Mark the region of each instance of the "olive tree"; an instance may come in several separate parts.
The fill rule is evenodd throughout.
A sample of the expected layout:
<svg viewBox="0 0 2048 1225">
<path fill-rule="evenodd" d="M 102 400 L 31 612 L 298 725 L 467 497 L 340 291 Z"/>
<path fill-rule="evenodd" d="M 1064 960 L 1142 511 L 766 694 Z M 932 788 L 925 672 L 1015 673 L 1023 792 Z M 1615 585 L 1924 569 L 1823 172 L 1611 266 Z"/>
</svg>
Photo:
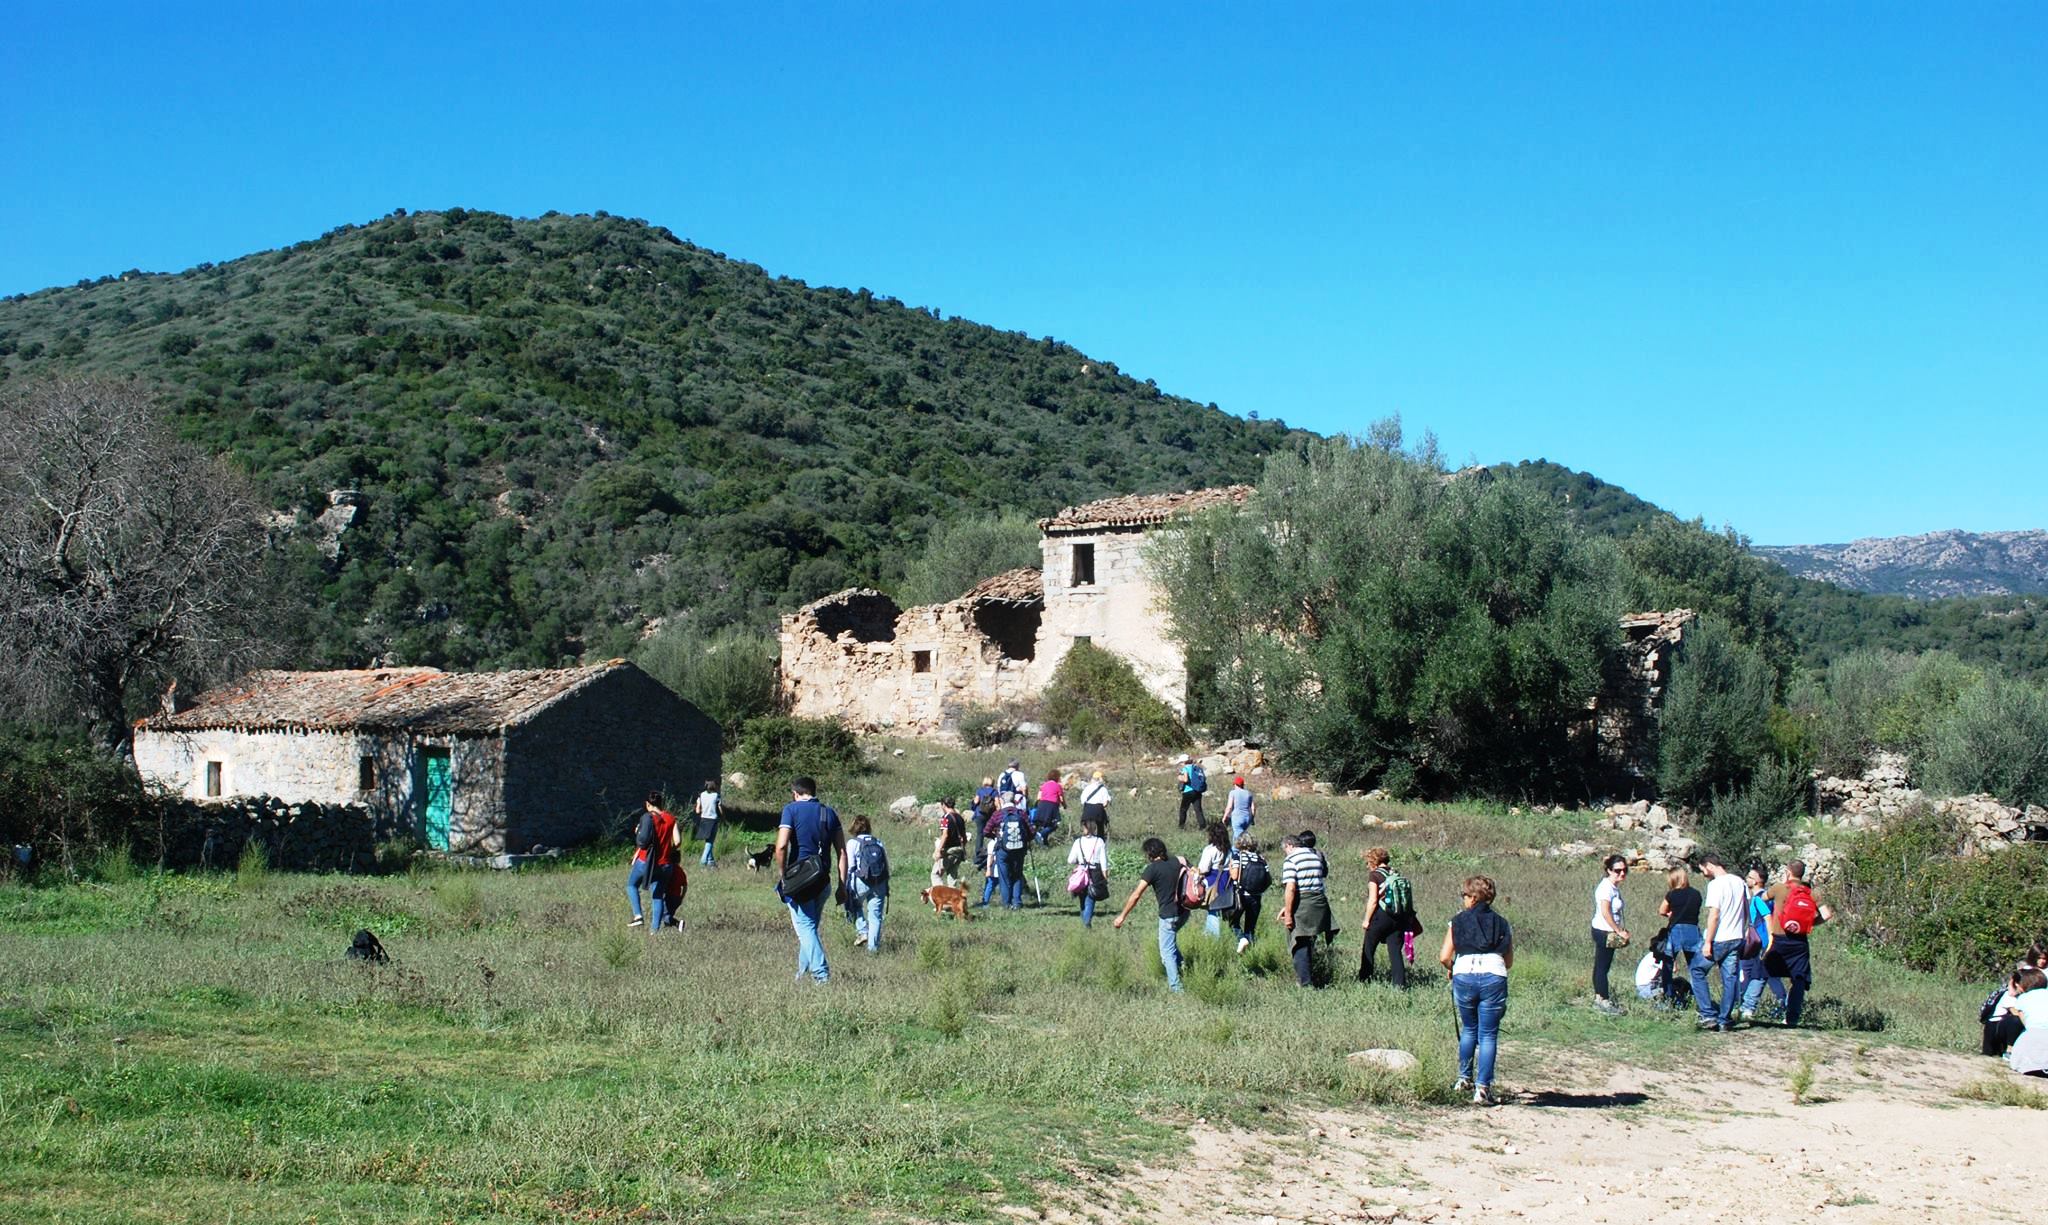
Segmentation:
<svg viewBox="0 0 2048 1225">
<path fill-rule="evenodd" d="M 180 675 L 194 681 L 234 671 L 256 654 L 269 601 L 263 593 L 264 536 L 257 508 L 236 473 L 177 438 L 160 416 L 150 392 L 137 384 L 92 378 L 64 378 L 32 384 L 0 398 L 0 648 L 11 664 L 0 677 L 15 710 L 31 717 L 81 721 L 108 748 L 126 745 L 129 720 L 149 696 Z"/>
</svg>

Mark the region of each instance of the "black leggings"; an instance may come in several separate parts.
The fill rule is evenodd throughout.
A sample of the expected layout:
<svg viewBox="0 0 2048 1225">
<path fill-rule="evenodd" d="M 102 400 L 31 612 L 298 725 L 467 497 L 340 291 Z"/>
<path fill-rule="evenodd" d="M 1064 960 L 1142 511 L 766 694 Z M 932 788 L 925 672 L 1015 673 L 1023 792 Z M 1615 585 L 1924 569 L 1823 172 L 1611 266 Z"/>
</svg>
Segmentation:
<svg viewBox="0 0 2048 1225">
<path fill-rule="evenodd" d="M 1605 1000 L 1611 999 L 1609 983 L 1609 973 L 1614 957 L 1615 950 L 1609 947 L 1606 939 L 1609 933 L 1596 928 L 1590 929 L 1594 951 L 1593 974 L 1593 986 L 1596 997 Z"/>
<path fill-rule="evenodd" d="M 1180 829 L 1187 827 L 1190 810 L 1195 815 L 1197 828 L 1203 827 L 1204 822 L 1202 803 L 1202 793 L 1194 792 L 1182 792 L 1178 816 Z"/>
<path fill-rule="evenodd" d="M 1397 917 L 1383 909 L 1375 910 L 1371 923 L 1365 930 L 1360 967 L 1358 977 L 1361 982 L 1369 982 L 1373 978 L 1375 960 L 1380 944 L 1387 944 L 1390 964 L 1389 977 L 1395 988 L 1405 989 L 1407 984 L 1407 968 L 1402 946 L 1402 938 L 1407 930 L 1406 916 Z"/>
</svg>

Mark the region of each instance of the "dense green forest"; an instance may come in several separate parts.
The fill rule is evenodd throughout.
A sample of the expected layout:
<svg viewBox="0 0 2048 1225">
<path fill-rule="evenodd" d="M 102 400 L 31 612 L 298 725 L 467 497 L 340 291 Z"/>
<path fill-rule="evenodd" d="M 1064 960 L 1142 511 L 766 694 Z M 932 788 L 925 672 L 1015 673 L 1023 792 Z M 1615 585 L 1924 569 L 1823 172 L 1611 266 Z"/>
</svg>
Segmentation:
<svg viewBox="0 0 2048 1225">
<path fill-rule="evenodd" d="M 2020 595 L 1921 600 L 1898 595 L 1868 594 L 1792 575 L 1776 564 L 1750 554 L 1742 536 L 1682 523 L 1669 513 L 1615 485 L 1542 459 L 1504 470 L 1566 505 L 1581 528 L 1631 543 L 1639 566 L 1658 571 L 1649 546 L 1685 538 L 1699 556 L 1691 560 L 1708 587 L 1725 601 L 1729 593 L 1743 592 L 1745 608 L 1721 607 L 1717 611 L 1753 637 L 1776 638 L 1798 663 L 1817 670 L 1855 651 L 1879 649 L 1915 654 L 1940 650 L 2015 677 L 2048 677 L 2048 597 Z M 1644 593 L 1657 602 L 1686 602 L 1695 592 L 1668 588 Z"/>
<path fill-rule="evenodd" d="M 683 242 L 662 228 L 603 214 L 522 219 L 456 209 L 388 217 L 283 249 L 169 275 L 132 272 L 0 301 L 0 383 L 59 373 L 131 375 L 156 388 L 186 438 L 233 458 L 271 502 L 310 616 L 290 650 L 300 664 L 346 665 L 381 657 L 458 666 L 549 664 L 580 655 L 623 653 L 655 617 L 700 628 L 770 622 L 773 612 L 856 582 L 895 587 L 936 523 L 1006 510 L 1036 515 L 1109 493 L 1194 487 L 1254 478 L 1268 453 L 1301 437 L 1279 421 L 1251 422 L 1172 395 L 1054 339 L 1005 332 L 860 290 L 813 288 Z M 334 550 L 318 519 L 335 490 L 359 490 L 363 503 Z"/>
</svg>

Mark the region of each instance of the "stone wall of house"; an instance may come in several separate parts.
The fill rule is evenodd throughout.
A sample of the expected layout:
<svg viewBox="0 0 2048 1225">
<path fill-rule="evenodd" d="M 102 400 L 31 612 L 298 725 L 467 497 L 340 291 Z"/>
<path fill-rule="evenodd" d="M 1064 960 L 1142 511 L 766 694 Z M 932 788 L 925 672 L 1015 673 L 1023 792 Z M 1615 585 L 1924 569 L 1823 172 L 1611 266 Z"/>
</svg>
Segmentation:
<svg viewBox="0 0 2048 1225">
<path fill-rule="evenodd" d="M 1086 640 L 1126 659 L 1149 691 L 1180 715 L 1186 714 L 1187 678 L 1183 649 L 1167 636 L 1161 591 L 1153 581 L 1145 553 L 1150 536 L 1140 528 L 1045 536 L 1042 540 L 1045 610 L 1031 671 L 1031 692 L 1042 691 L 1075 641 Z M 1093 548 L 1093 582 L 1076 582 L 1076 547 Z"/>
<path fill-rule="evenodd" d="M 219 802 L 173 800 L 164 809 L 164 854 L 171 867 L 234 868 L 249 841 L 263 845 L 271 866 L 294 871 L 371 871 L 376 865 L 375 847 L 413 831 L 382 818 L 366 806 L 341 803 L 289 802 L 264 795 Z"/>
<path fill-rule="evenodd" d="M 209 729 L 185 732 L 165 732 L 139 729 L 133 742 L 137 769 L 144 780 L 201 806 L 220 807 L 260 799 L 295 805 L 364 809 L 380 827 L 406 830 L 424 839 L 423 820 L 416 793 L 421 782 L 420 749 L 448 749 L 453 787 L 449 834 L 450 851 L 501 849 L 503 813 L 500 779 L 503 767 L 503 742 L 495 737 L 458 737 L 326 731 Z M 221 763 L 221 796 L 206 796 L 207 763 Z M 363 759 L 370 759 L 369 788 L 363 788 Z"/>
<path fill-rule="evenodd" d="M 864 590 L 829 597 L 781 618 L 780 668 L 782 692 L 791 712 L 802 717 L 839 719 L 857 730 L 932 735 L 952 732 L 962 709 L 1019 699 L 1034 692 L 1031 660 L 1010 657 L 991 632 L 993 617 L 1019 619 L 1031 616 L 1031 611 L 1003 605 L 979 606 L 967 599 L 900 610 L 880 592 Z"/>
<path fill-rule="evenodd" d="M 637 668 L 619 668 L 570 693 L 506 733 L 502 776 L 503 820 L 473 847 L 476 853 L 522 853 L 536 847 L 572 846 L 607 833 L 627 831 L 648 792 L 662 792 L 674 797 L 694 797 L 705 780 L 721 776 L 721 731 L 716 722 Z"/>
</svg>

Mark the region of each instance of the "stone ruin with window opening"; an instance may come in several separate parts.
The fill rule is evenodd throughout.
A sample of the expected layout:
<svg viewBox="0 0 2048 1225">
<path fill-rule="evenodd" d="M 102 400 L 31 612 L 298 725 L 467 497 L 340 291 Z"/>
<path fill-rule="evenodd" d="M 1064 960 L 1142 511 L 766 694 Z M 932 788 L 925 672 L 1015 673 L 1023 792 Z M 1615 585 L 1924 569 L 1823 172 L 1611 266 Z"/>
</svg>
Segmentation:
<svg viewBox="0 0 2048 1225">
<path fill-rule="evenodd" d="M 986 580 L 953 601 L 902 609 L 879 590 L 851 588 L 813 602 L 780 620 L 780 687 L 791 714 L 841 720 L 857 730 L 944 737 L 954 734 L 961 712 L 1038 695 L 1073 644 L 1088 641 L 1127 660 L 1147 689 L 1180 715 L 1186 714 L 1187 676 L 1184 652 L 1170 636 L 1145 551 L 1154 531 L 1180 517 L 1218 506 L 1241 506 L 1254 494 L 1250 485 L 1172 493 L 1119 496 L 1072 507 L 1041 521 L 1041 569 L 1019 569 Z M 1633 613 L 1621 620 L 1625 646 L 1573 734 L 1599 758 L 1600 771 L 1617 793 L 1643 791 L 1653 770 L 1654 724 L 1691 611 Z"/>
</svg>

